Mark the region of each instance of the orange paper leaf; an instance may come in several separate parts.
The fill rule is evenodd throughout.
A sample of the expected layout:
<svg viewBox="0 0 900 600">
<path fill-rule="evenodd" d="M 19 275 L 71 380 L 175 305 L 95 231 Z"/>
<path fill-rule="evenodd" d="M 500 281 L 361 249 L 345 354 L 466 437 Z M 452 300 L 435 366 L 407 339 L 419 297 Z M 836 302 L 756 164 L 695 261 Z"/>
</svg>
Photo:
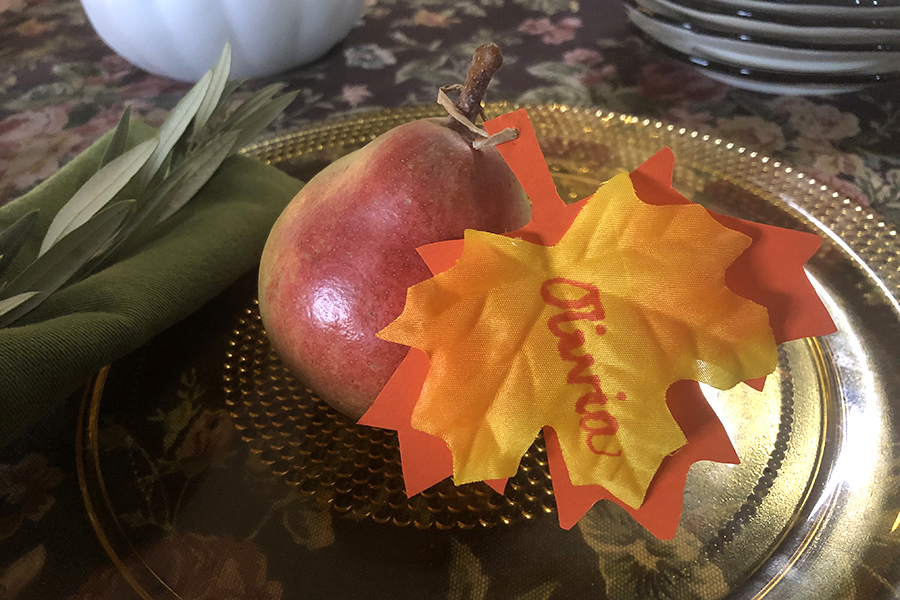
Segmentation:
<svg viewBox="0 0 900 600">
<path fill-rule="evenodd" d="M 766 307 L 776 343 L 833 333 L 837 328 L 804 272 L 804 264 L 817 252 L 822 240 L 817 235 L 736 218 L 709 212 L 718 222 L 751 238 L 753 244 L 726 270 L 726 285 L 736 294 Z M 674 158 L 671 149 L 665 148 L 648 160 L 630 175 L 637 194 L 644 202 L 660 205 L 674 205 L 691 203 L 671 187 Z"/>
<path fill-rule="evenodd" d="M 457 484 L 511 476 L 542 426 L 552 426 L 557 433 L 574 484 L 601 484 L 631 507 L 639 507 L 662 460 L 686 442 L 665 404 L 666 391 L 677 379 L 695 379 L 726 390 L 746 378 L 763 376 L 775 369 L 776 353 L 765 309 L 730 292 L 724 285 L 724 271 L 751 241 L 714 221 L 700 205 L 652 206 L 639 201 L 624 173 L 604 185 L 584 207 L 560 241 L 551 247 L 498 235 L 468 230 L 462 257 L 452 268 L 409 289 L 403 314 L 379 334 L 381 338 L 422 349 L 431 357 L 429 372 L 412 416 L 412 427 L 444 439 L 453 456 L 454 478 Z"/>
<path fill-rule="evenodd" d="M 545 440 L 560 526 L 568 530 L 599 500 L 606 499 L 620 505 L 640 524 L 660 539 L 670 539 L 675 536 L 682 509 L 683 492 L 688 470 L 694 462 L 705 460 L 735 464 L 739 463 L 739 459 L 723 426 L 703 395 L 697 381 L 678 381 L 670 387 L 667 394 L 667 405 L 687 438 L 687 443 L 675 453 L 665 458 L 649 488 L 643 504 L 638 509 L 628 506 L 600 485 L 573 486 L 560 450 L 558 440 L 552 429 L 544 428 Z"/>
<path fill-rule="evenodd" d="M 464 252 L 463 240 L 443 242 L 421 248 L 420 253 L 435 275 L 450 270 L 440 281 L 429 280 L 427 293 L 421 294 L 424 304 L 410 311 L 411 317 L 403 323 L 403 317 L 387 328 L 402 338 L 431 350 L 433 359 L 439 346 L 449 339 L 465 351 L 486 351 L 491 360 L 509 358 L 496 341 L 527 340 L 532 334 L 543 341 L 543 355 L 539 349 L 535 356 L 546 358 L 548 336 L 540 331 L 542 322 L 547 330 L 553 317 L 546 301 L 543 307 L 533 301 L 522 303 L 513 298 L 491 293 L 492 288 L 517 293 L 523 283 L 507 272 L 510 265 L 515 264 L 531 277 L 519 278 L 530 281 L 532 292 L 536 283 L 544 284 L 561 274 L 540 281 L 545 269 L 561 263 L 556 255 L 565 256 L 564 263 L 574 258 L 576 264 L 584 264 L 596 252 L 604 253 L 603 244 L 607 244 L 606 254 L 611 256 L 621 237 L 627 238 L 634 249 L 637 240 L 646 239 L 647 232 L 628 231 L 631 207 L 642 209 L 642 204 L 674 205 L 685 204 L 686 200 L 671 188 L 671 152 L 665 149 L 632 174 L 631 181 L 643 203 L 634 204 L 633 191 L 628 198 L 629 209 L 617 206 L 607 198 L 606 209 L 592 219 L 610 220 L 611 227 L 618 234 L 588 232 L 589 224 L 581 230 L 572 226 L 586 205 L 586 200 L 570 205 L 565 205 L 558 196 L 529 122 L 523 111 L 517 111 L 484 124 L 490 133 L 511 126 L 520 130 L 519 139 L 498 147 L 533 201 L 533 220 L 524 229 L 508 235 L 520 240 L 496 240 L 488 234 L 473 234 L 476 263 L 487 256 L 489 269 L 482 272 L 463 261 L 459 271 L 475 275 L 475 284 L 456 285 L 453 267 Z M 537 431 L 536 421 L 553 421 L 553 410 L 548 419 L 521 419 L 522 413 L 535 413 L 528 404 L 536 399 L 538 386 L 527 384 L 523 390 L 528 400 L 520 411 L 504 409 L 501 394 L 491 399 L 477 393 L 462 397 L 441 395 L 451 392 L 453 376 L 447 374 L 462 365 L 462 376 L 456 376 L 457 383 L 471 384 L 470 369 L 488 371 L 488 376 L 474 379 L 476 384 L 487 381 L 497 388 L 497 371 L 490 362 L 486 369 L 470 356 L 463 356 L 456 364 L 442 356 L 440 366 L 414 347 L 395 376 L 359 423 L 399 429 L 407 493 L 411 495 L 450 474 L 448 447 L 453 448 L 455 437 L 477 441 L 483 446 L 458 450 L 450 460 L 457 467 L 457 484 L 461 481 L 460 473 L 470 469 L 470 462 L 487 462 L 493 465 L 467 476 L 476 478 L 498 473 L 513 474 L 522 452 L 510 448 L 527 448 Z M 687 470 L 692 463 L 704 459 L 737 463 L 737 458 L 724 430 L 702 396 L 695 382 L 679 381 L 668 387 L 658 378 L 651 387 L 656 400 L 650 403 L 649 413 L 665 426 L 661 438 L 674 447 L 687 443 L 670 455 L 660 456 L 660 445 L 648 452 L 641 448 L 635 452 L 639 460 L 655 466 L 634 468 L 627 460 L 621 461 L 629 475 L 623 478 L 616 471 L 615 478 L 624 480 L 608 489 L 596 484 L 574 486 L 570 475 L 570 465 L 575 467 L 574 478 L 581 484 L 585 470 L 591 478 L 604 469 L 590 469 L 603 461 L 624 458 L 622 439 L 608 439 L 606 444 L 597 444 L 599 435 L 594 436 L 595 446 L 604 453 L 595 456 L 595 462 L 579 460 L 584 454 L 585 429 L 581 428 L 580 449 L 578 434 L 571 425 L 564 431 L 568 446 L 575 446 L 575 460 L 564 448 L 553 428 L 545 428 L 545 435 L 561 525 L 568 528 L 598 499 L 607 498 L 625 507 L 641 523 L 658 537 L 672 537 L 681 513 L 681 495 Z M 693 362 L 693 368 L 685 366 L 684 359 L 672 368 L 667 380 L 686 370 L 693 373 L 686 376 L 727 387 L 740 379 L 758 378 L 769 371 L 775 363 L 771 333 L 765 341 L 758 313 L 745 298 L 764 304 L 769 311 L 768 318 L 779 342 L 790 336 L 799 337 L 831 332 L 833 325 L 802 271 L 805 252 L 814 252 L 815 236 L 752 223 L 709 213 L 723 227 L 717 228 L 692 209 L 690 222 L 702 223 L 701 230 L 714 232 L 724 240 L 730 240 L 724 252 L 720 243 L 713 249 L 718 258 L 708 259 L 707 250 L 700 250 L 699 264 L 704 264 L 702 280 L 708 284 L 716 280 L 712 288 L 734 306 L 742 306 L 754 319 L 748 330 L 756 331 L 756 336 L 744 337 L 741 343 L 751 340 L 751 357 L 736 358 L 733 353 L 718 358 L 729 364 L 724 369 L 706 361 L 705 354 L 710 348 L 702 347 L 690 348 L 688 363 Z M 618 372 L 597 377 L 597 386 L 590 382 L 589 370 L 576 371 L 584 366 L 584 357 L 603 356 L 605 341 L 614 339 L 609 327 L 619 326 L 610 319 L 610 313 L 620 314 L 620 304 L 627 286 L 614 282 L 600 294 L 601 285 L 609 282 L 582 281 L 566 271 L 565 277 L 550 286 L 558 291 L 557 300 L 550 299 L 549 307 L 557 309 L 557 335 L 550 334 L 549 345 L 557 354 L 551 377 L 566 379 L 558 385 L 564 389 L 580 388 L 590 394 L 600 389 L 612 392 L 619 388 L 603 384 L 607 377 L 614 384 L 628 379 Z M 630 290 L 646 297 L 662 298 L 667 307 L 690 312 L 695 298 L 689 293 L 684 297 L 684 280 L 693 283 L 697 280 L 663 276 L 649 288 L 633 285 Z M 654 357 L 678 346 L 677 339 L 689 346 L 702 337 L 677 331 L 673 339 L 656 327 L 656 301 L 645 305 L 651 309 L 651 317 L 642 330 L 651 340 L 649 351 Z M 615 438 L 624 427 L 616 420 L 618 405 L 626 405 L 634 398 L 622 389 L 617 403 L 613 394 L 601 392 L 607 400 L 591 409 L 602 408 L 618 425 Z M 518 328 L 518 333 L 505 331 L 502 323 L 490 316 L 491 309 L 498 309 L 499 314 L 516 315 L 515 319 L 532 325 Z M 687 218 L 686 213 L 676 210 L 666 225 L 659 223 L 650 227 L 651 235 L 664 239 L 669 225 L 680 228 L 678 217 Z M 574 339 L 584 337 L 582 346 L 566 355 L 559 347 L 567 332 Z M 588 429 L 609 425 L 609 419 L 598 410 L 590 410 L 593 421 L 587 422 Z M 715 353 L 729 346 L 729 340 L 713 325 Z M 465 329 L 466 323 L 485 338 L 484 344 L 479 344 L 477 335 L 468 340 L 453 335 Z M 433 333 L 416 321 L 421 318 L 434 318 L 443 324 Z M 636 260 L 637 270 L 656 273 L 659 269 L 642 260 Z M 509 431 L 518 427 L 523 440 L 521 444 L 510 443 Z M 514 368 L 523 369 L 543 369 L 545 362 L 526 362 Z M 452 424 L 455 419 L 457 430 L 449 433 L 432 422 Z M 545 246 L 560 245 L 563 249 L 544 248 L 538 251 L 522 240 Z M 748 240 L 734 231 L 743 231 L 753 240 L 749 250 L 741 253 Z M 475 405 L 474 417 L 459 419 L 453 412 L 464 414 Z M 624 449 L 639 448 L 634 439 L 625 439 Z M 766 274 L 773 268 L 786 276 L 774 276 L 775 285 Z M 575 229 L 574 241 L 561 241 L 570 229 Z M 499 492 L 506 481 L 501 479 L 490 481 Z M 594 287 L 603 301 L 592 303 L 587 301 L 589 296 L 594 299 Z M 688 249 L 688 264 L 692 267 L 697 256 Z M 676 259 L 674 269 L 683 274 L 686 267 Z M 721 272 L 739 254 L 739 259 L 729 266 L 723 282 Z M 483 295 L 481 309 L 473 310 L 478 303 L 472 300 Z M 499 376 L 501 393 L 509 377 Z M 661 318 L 665 324 L 679 323 L 680 319 Z M 714 264 L 718 276 L 710 278 L 709 268 Z M 430 391 L 430 403 L 417 402 Z M 698 329 L 710 329 L 711 321 L 707 319 Z M 566 311 L 582 314 L 572 318 L 565 318 Z M 754 283 L 740 287 L 746 276 Z M 810 319 L 804 307 L 813 309 L 814 317 Z M 796 248 L 796 251 L 778 252 L 779 248 Z M 501 397 L 500 408 L 493 408 L 497 397 Z M 660 265 L 667 265 L 668 257 L 662 255 Z M 492 454 L 484 450 L 498 448 L 501 452 Z M 573 401 L 554 397 L 559 404 Z M 705 248 L 702 236 L 696 248 Z M 620 181 L 616 193 L 621 192 L 624 183 Z M 631 268 L 625 270 L 629 278 L 634 274 Z M 446 328 L 443 320 L 449 318 L 451 326 Z M 784 254 L 791 256 L 785 267 Z M 559 363 L 570 368 L 560 371 Z M 773 309 L 782 316 L 772 317 Z M 681 441 L 674 442 L 676 431 Z M 638 397 L 648 390 L 638 390 Z M 518 452 L 514 463 L 511 457 Z M 620 269 L 625 263 L 615 265 Z"/>
</svg>

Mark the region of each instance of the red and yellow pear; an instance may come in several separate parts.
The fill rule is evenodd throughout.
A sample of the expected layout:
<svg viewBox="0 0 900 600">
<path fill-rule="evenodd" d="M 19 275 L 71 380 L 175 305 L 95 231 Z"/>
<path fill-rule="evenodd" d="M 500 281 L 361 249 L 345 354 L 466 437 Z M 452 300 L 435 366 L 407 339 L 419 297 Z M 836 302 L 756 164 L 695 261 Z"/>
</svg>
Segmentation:
<svg viewBox="0 0 900 600">
<path fill-rule="evenodd" d="M 495 147 L 473 148 L 474 134 L 450 117 L 413 121 L 395 128 L 358 150 L 332 163 L 307 183 L 275 223 L 262 254 L 259 279 L 259 302 L 262 319 L 271 343 L 285 366 L 331 406 L 356 420 L 367 410 L 405 355 L 408 347 L 379 339 L 376 334 L 402 313 L 408 288 L 431 275 L 415 248 L 432 242 L 461 238 L 467 228 L 505 234 L 527 224 L 531 212 L 529 200 Z M 472 122 L 478 117 L 485 88 L 502 60 L 498 48 L 491 43 L 477 49 L 456 108 Z"/>
</svg>

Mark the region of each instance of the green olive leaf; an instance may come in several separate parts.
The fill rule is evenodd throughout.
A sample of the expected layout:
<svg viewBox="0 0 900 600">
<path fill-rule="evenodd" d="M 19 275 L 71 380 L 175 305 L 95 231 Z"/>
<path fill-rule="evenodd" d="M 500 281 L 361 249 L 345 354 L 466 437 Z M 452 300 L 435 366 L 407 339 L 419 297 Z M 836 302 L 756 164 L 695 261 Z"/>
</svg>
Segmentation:
<svg viewBox="0 0 900 600">
<path fill-rule="evenodd" d="M 201 150 L 193 154 L 181 164 L 177 171 L 171 174 L 159 203 L 162 210 L 160 215 L 154 224 L 164 221 L 187 203 L 213 175 L 222 163 L 230 155 L 239 136 L 239 132 L 229 132 L 210 142 Z"/>
<path fill-rule="evenodd" d="M 16 308 L 39 293 L 39 292 L 32 291 L 30 292 L 25 292 L 9 298 L 0 301 L 0 317 Z"/>
<path fill-rule="evenodd" d="M 223 119 L 228 107 L 228 102 L 233 94 L 244 82 L 240 80 L 229 80 L 223 90 L 218 103 L 216 106 L 207 123 L 208 128 L 215 132 L 216 130 L 221 128 L 221 123 L 219 127 L 213 127 L 212 125 Z"/>
<path fill-rule="evenodd" d="M 6 229 L 0 233 L 0 275 L 7 268 L 22 247 L 26 242 L 37 220 L 39 212 L 37 209 L 22 216 Z"/>
<path fill-rule="evenodd" d="M 150 199 L 128 221 L 122 231 L 122 237 L 130 236 L 145 224 L 148 228 L 135 237 L 142 238 L 150 229 L 170 216 L 187 203 L 212 176 L 228 155 L 236 140 L 239 132 L 232 132 L 223 135 L 207 144 L 201 149 L 188 156 L 177 168 L 173 170 Z"/>
<path fill-rule="evenodd" d="M 203 130 L 218 105 L 226 86 L 231 67 L 232 53 L 231 42 L 227 42 L 224 47 L 221 55 L 217 63 L 211 71 L 211 77 L 209 86 L 197 111 L 194 121 L 194 132 L 199 132 Z"/>
<path fill-rule="evenodd" d="M 150 159 L 142 170 L 139 178 L 140 182 L 145 183 L 151 180 L 169 156 L 171 150 L 186 131 L 196 115 L 210 86 L 213 76 L 212 69 L 205 74 L 185 96 L 181 99 L 160 128 L 158 134 L 159 144 Z"/>
<path fill-rule="evenodd" d="M 241 122 L 248 116 L 264 105 L 271 101 L 274 96 L 281 91 L 284 86 L 281 82 L 264 87 L 253 94 L 242 103 L 227 117 L 223 126 L 223 130 L 233 130 L 241 127 Z"/>
<path fill-rule="evenodd" d="M 297 96 L 298 92 L 293 92 L 278 97 L 261 106 L 241 120 L 235 129 L 239 131 L 239 135 L 231 151 L 236 152 L 252 141 L 280 114 L 292 103 Z"/>
<path fill-rule="evenodd" d="M 143 143 L 115 159 L 90 178 L 60 210 L 51 223 L 41 245 L 39 256 L 44 254 L 65 235 L 84 224 L 107 204 L 131 179 L 143 167 L 158 148 L 158 142 L 154 139 Z"/>
<path fill-rule="evenodd" d="M 102 159 L 99 168 L 103 167 L 115 159 L 122 155 L 125 151 L 130 120 L 131 108 L 129 104 L 124 110 Z"/>
<path fill-rule="evenodd" d="M 87 221 L 64 236 L 45 253 L 40 256 L 20 273 L 4 290 L 4 299 L 18 298 L 21 294 L 36 292 L 0 317 L 0 327 L 6 326 L 36 307 L 52 293 L 64 285 L 116 232 L 127 214 L 132 208 L 134 201 L 121 201 L 113 204 L 100 211 Z"/>
</svg>

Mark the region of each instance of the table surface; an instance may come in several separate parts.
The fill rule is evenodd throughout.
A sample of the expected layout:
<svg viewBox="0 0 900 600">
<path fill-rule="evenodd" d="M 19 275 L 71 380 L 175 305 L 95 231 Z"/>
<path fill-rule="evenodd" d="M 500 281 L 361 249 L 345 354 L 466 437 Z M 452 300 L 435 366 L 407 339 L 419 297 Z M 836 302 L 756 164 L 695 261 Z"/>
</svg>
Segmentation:
<svg viewBox="0 0 900 600">
<path fill-rule="evenodd" d="M 626 24 L 623 7 L 617 1 L 535 0 L 476 0 L 466 3 L 432 0 L 367 0 L 366 13 L 347 38 L 319 61 L 274 77 L 245 83 L 236 99 L 277 80 L 300 92 L 297 100 L 274 125 L 271 133 L 309 125 L 327 117 L 368 110 L 434 102 L 436 86 L 462 81 L 474 46 L 490 39 L 502 46 L 506 60 L 489 93 L 489 100 L 592 106 L 662 120 L 733 141 L 788 163 L 838 191 L 841 199 L 869 206 L 895 223 L 900 222 L 900 114 L 896 83 L 845 95 L 822 97 L 772 96 L 741 90 L 719 83 L 642 41 Z M 113 53 L 94 33 L 79 3 L 72 0 L 0 0 L 0 206 L 48 177 L 116 123 L 125 106 L 132 106 L 132 116 L 158 126 L 190 85 L 144 73 Z M 73 455 L 79 398 L 74 398 L 18 442 L 0 451 L 0 598 L 121 598 L 100 584 L 110 576 L 110 564 L 84 512 Z M 290 597 L 281 584 L 268 577 L 252 544 L 185 536 L 180 543 L 195 553 L 233 553 L 245 562 L 241 592 L 224 589 L 235 581 L 221 580 L 222 589 L 209 597 L 272 598 Z M 206 452 L 231 436 L 212 421 L 196 446 Z"/>
</svg>

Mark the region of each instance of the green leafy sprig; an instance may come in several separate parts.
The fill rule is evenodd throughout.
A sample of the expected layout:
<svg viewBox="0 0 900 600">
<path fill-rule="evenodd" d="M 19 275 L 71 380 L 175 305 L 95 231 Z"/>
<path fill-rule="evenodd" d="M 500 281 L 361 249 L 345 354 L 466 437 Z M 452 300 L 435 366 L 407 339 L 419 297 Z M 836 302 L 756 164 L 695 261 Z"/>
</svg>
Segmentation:
<svg viewBox="0 0 900 600">
<path fill-rule="evenodd" d="M 35 308 L 61 287 L 82 279 L 138 249 L 155 235 L 157 227 L 190 201 L 228 157 L 235 154 L 264 130 L 296 98 L 296 93 L 278 95 L 282 86 L 276 83 L 255 93 L 229 113 L 228 101 L 241 82 L 230 81 L 231 47 L 226 45 L 218 61 L 177 104 L 154 138 L 126 151 L 131 109 L 126 108 L 111 138 L 98 170 L 55 215 L 43 237 L 37 256 L 14 277 L 6 280 L 4 273 L 31 236 L 37 222 L 38 211 L 29 212 L 0 233 L 0 328 L 10 325 Z"/>
</svg>

